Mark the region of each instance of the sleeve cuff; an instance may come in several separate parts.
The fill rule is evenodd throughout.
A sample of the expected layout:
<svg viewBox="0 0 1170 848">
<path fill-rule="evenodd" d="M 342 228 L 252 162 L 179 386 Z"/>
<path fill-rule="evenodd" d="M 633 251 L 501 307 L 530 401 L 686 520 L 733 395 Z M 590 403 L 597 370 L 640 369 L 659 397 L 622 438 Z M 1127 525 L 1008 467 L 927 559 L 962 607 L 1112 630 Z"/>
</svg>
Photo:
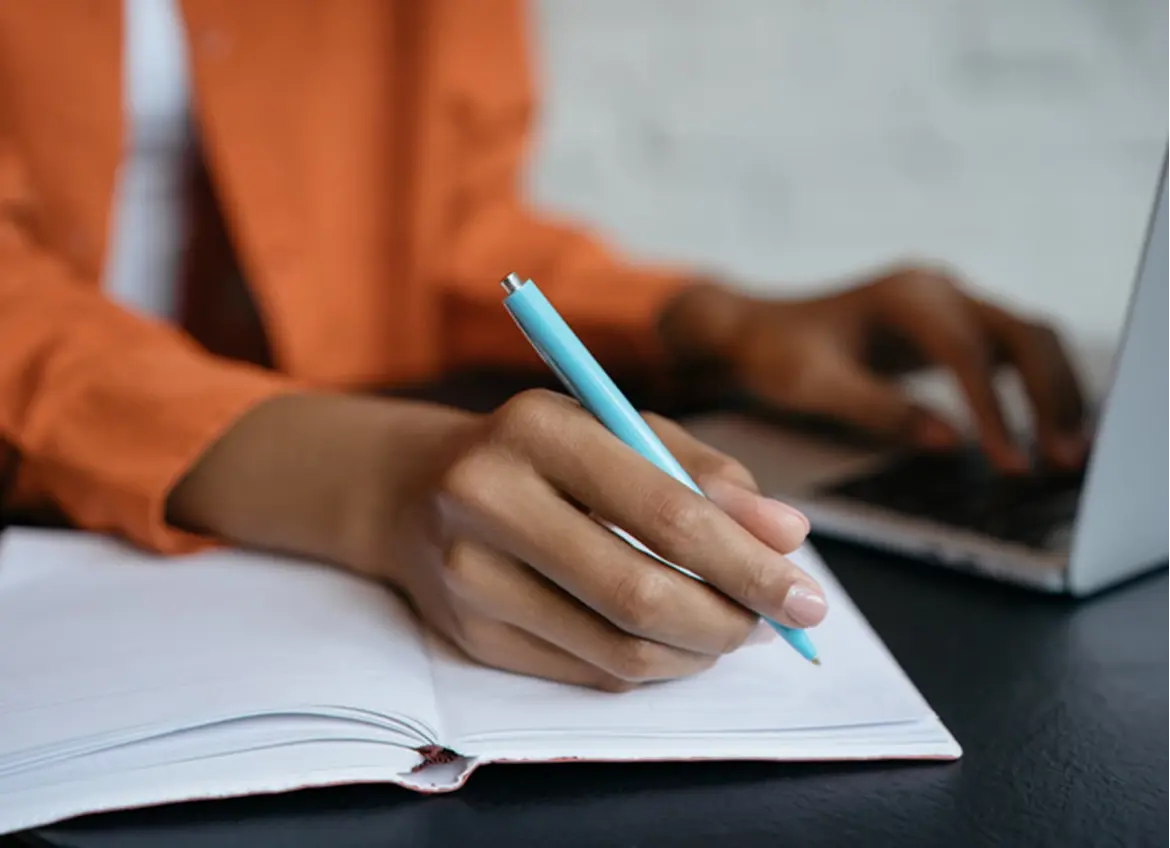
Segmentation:
<svg viewBox="0 0 1170 848">
<path fill-rule="evenodd" d="M 166 503 L 171 491 L 209 447 L 249 411 L 269 399 L 302 389 L 293 381 L 260 369 L 215 360 L 184 347 L 162 352 L 152 345 L 137 352 L 118 351 L 116 367 L 113 362 L 95 362 L 74 380 L 71 390 L 59 391 L 36 414 L 42 426 L 29 428 L 25 454 L 38 489 L 47 492 L 81 529 L 118 534 L 145 548 L 168 554 L 188 552 L 213 544 L 213 540 L 173 528 L 166 521 Z"/>
</svg>

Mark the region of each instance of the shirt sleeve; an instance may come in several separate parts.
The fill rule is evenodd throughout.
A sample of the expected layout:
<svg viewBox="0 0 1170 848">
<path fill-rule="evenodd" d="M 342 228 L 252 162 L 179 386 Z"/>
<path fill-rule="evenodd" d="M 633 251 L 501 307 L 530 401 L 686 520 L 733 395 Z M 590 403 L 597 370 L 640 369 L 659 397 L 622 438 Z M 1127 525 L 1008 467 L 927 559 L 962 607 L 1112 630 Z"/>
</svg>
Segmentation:
<svg viewBox="0 0 1170 848">
<path fill-rule="evenodd" d="M 49 500 L 82 529 L 113 533 L 160 552 L 179 552 L 200 546 L 205 541 L 172 528 L 165 522 L 165 503 L 171 489 L 202 454 L 239 416 L 266 399 L 293 389 L 292 384 L 277 375 L 213 358 L 175 329 L 134 316 L 103 298 L 95 286 L 87 285 L 57 256 L 32 240 L 19 223 L 24 202 L 16 157 L 0 138 L 0 447 L 16 451 L 19 471 L 10 492 L 0 492 L 8 506 L 15 500 Z"/>
<path fill-rule="evenodd" d="M 465 8 L 460 25 L 476 31 L 458 42 L 474 46 L 474 53 L 464 56 L 463 67 L 470 69 L 454 83 L 459 156 L 455 157 L 450 218 L 455 221 L 439 268 L 449 296 L 446 345 L 449 361 L 508 364 L 534 361 L 534 355 L 500 306 L 501 292 L 494 282 L 511 272 L 534 279 L 570 325 L 606 364 L 640 366 L 662 357 L 654 327 L 660 312 L 693 275 L 685 269 L 630 264 L 586 229 L 543 217 L 524 202 L 521 183 L 535 104 L 523 3 L 490 4 L 493 13 L 479 20 Z"/>
</svg>

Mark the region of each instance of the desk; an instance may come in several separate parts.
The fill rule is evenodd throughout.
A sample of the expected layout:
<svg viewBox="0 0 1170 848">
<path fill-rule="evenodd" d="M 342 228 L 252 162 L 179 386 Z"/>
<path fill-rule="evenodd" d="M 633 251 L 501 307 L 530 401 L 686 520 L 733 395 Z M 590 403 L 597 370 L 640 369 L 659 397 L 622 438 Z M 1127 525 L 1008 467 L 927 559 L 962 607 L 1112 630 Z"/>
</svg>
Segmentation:
<svg viewBox="0 0 1170 848">
<path fill-rule="evenodd" d="M 1167 844 L 1168 582 L 1165 569 L 1086 602 L 1040 596 L 822 539 L 821 553 L 907 672 L 966 749 L 959 763 L 839 765 L 719 764 L 492 766 L 479 771 L 460 792 L 425 798 L 391 787 L 351 787 L 114 814 L 40 831 L 39 844 L 92 848 L 215 846 L 219 848 L 405 846 L 673 846 L 947 846 L 1150 846 Z"/>
</svg>

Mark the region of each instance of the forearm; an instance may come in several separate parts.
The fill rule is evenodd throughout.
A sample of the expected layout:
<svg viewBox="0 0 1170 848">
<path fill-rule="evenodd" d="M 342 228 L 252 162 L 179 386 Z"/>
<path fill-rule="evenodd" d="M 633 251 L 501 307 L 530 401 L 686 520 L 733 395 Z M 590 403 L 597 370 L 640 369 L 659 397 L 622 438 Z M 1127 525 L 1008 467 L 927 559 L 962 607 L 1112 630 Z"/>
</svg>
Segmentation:
<svg viewBox="0 0 1170 848">
<path fill-rule="evenodd" d="M 272 549 L 356 566 L 371 547 L 369 514 L 375 509 L 385 509 L 388 522 L 398 507 L 389 501 L 388 492 L 417 488 L 408 480 L 435 465 L 438 452 L 455 449 L 453 442 L 477 417 L 449 408 L 399 400 L 324 394 L 295 394 L 271 399 L 250 411 L 206 451 L 173 491 L 167 503 L 167 519 L 177 527 L 218 537 L 246 546 Z M 709 281 L 683 285 L 645 331 L 664 353 L 653 362 L 644 362 L 641 375 L 629 371 L 630 361 L 604 362 L 605 366 L 634 379 L 649 377 L 648 384 L 660 389 L 665 376 L 724 362 L 743 318 L 745 299 Z M 527 348 L 519 331 L 511 326 L 510 331 Z M 506 318 L 506 311 L 496 303 L 493 307 Z M 371 463 L 381 466 L 371 474 Z"/>
<path fill-rule="evenodd" d="M 15 507 L 52 503 L 69 522 L 84 530 L 114 534 L 156 551 L 174 553 L 196 548 L 202 541 L 170 529 L 163 520 L 164 499 L 175 480 L 211 442 L 256 404 L 292 389 L 291 382 L 276 375 L 213 358 L 174 328 L 142 318 L 104 298 L 95 284 L 78 277 L 68 263 L 45 249 L 14 220 L 0 216 L 0 442 L 12 448 L 4 460 L 1 499 Z"/>
<path fill-rule="evenodd" d="M 412 480 L 436 466 L 435 457 L 455 448 L 462 431 L 477 417 L 449 408 L 405 401 L 346 395 L 300 394 L 276 398 L 256 407 L 212 445 L 174 489 L 167 503 L 167 519 L 177 527 L 217 537 L 245 547 L 269 549 L 339 564 L 358 571 L 369 571 L 367 558 L 376 545 L 371 537 L 400 520 L 403 507 L 394 494 L 414 488 Z"/>
<path fill-rule="evenodd" d="M 728 367 L 751 309 L 752 300 L 710 279 L 697 278 L 692 282 L 684 285 L 659 313 L 655 328 L 667 353 L 667 360 L 675 366 Z"/>
</svg>

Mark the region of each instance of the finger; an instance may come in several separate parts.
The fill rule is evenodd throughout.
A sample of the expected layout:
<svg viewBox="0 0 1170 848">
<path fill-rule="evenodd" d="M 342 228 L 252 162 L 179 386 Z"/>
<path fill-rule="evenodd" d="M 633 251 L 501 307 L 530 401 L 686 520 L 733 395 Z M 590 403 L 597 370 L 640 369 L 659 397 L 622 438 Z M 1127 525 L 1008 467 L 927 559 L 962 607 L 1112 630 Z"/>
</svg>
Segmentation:
<svg viewBox="0 0 1170 848">
<path fill-rule="evenodd" d="M 806 377 L 797 384 L 786 387 L 782 403 L 799 412 L 832 417 L 883 439 L 903 440 L 925 449 L 937 450 L 956 447 L 961 440 L 954 427 L 940 416 L 914 402 L 897 386 L 866 370 L 861 363 L 834 350 L 826 350 L 809 363 Z M 748 388 L 767 401 L 771 389 L 766 380 L 748 377 Z"/>
<path fill-rule="evenodd" d="M 739 603 L 760 614 L 792 627 L 809 627 L 821 622 L 826 611 L 823 595 L 815 582 L 787 559 L 761 542 L 708 500 L 667 475 L 628 448 L 582 410 L 578 409 L 537 422 L 530 419 L 525 449 L 536 470 L 553 485 L 604 518 L 632 534 L 668 560 L 703 578 Z M 661 591 L 666 585 L 660 581 L 670 570 L 623 570 L 632 592 Z M 588 562 L 597 563 L 597 551 L 582 551 Z M 573 538 L 586 539 L 590 534 L 578 531 Z"/>
<path fill-rule="evenodd" d="M 718 591 L 639 552 L 560 497 L 551 484 L 534 473 L 517 473 L 516 462 L 502 455 L 497 458 L 479 458 L 480 469 L 456 470 L 445 484 L 449 513 L 480 540 L 528 565 L 624 632 L 697 653 L 716 655 L 738 647 L 756 617 Z M 586 461 L 586 473 L 600 473 Z M 609 478 L 622 481 L 622 472 Z M 570 448 L 555 453 L 575 453 Z"/>
<path fill-rule="evenodd" d="M 769 547 L 783 554 L 787 554 L 799 548 L 807 538 L 811 528 L 808 518 L 800 511 L 780 501 L 762 497 L 722 478 L 700 478 L 699 482 L 706 495 L 743 528 Z"/>
<path fill-rule="evenodd" d="M 624 692 L 636 687 L 636 683 L 615 677 L 548 643 L 529 633 L 505 623 L 492 621 L 480 616 L 464 614 L 459 627 L 444 635 L 463 653 L 474 661 L 487 666 L 539 678 L 612 692 Z"/>
<path fill-rule="evenodd" d="M 807 537 L 810 527 L 807 517 L 794 508 L 778 501 L 760 496 L 753 476 L 740 462 L 696 439 L 677 423 L 651 413 L 644 416 L 647 422 L 711 500 L 757 538 L 781 553 L 788 553 L 799 547 Z"/>
<path fill-rule="evenodd" d="M 975 301 L 974 305 L 991 333 L 1005 350 L 1009 361 L 1019 374 L 1032 408 L 1037 437 L 1046 458 L 1058 466 L 1076 467 L 1083 463 L 1087 443 L 1083 431 L 1085 410 L 1084 397 L 1070 359 L 1057 334 L 1047 327 L 1023 320 L 990 303 Z"/>
<path fill-rule="evenodd" d="M 940 275 L 918 273 L 904 276 L 894 285 L 876 287 L 872 289 L 881 318 L 887 325 L 898 329 L 934 363 L 949 370 L 957 380 L 973 416 L 984 451 L 993 463 L 1004 470 L 1018 472 L 1026 470 L 1029 464 L 1015 446 L 1009 434 L 994 384 L 994 358 L 991 343 L 971 301 L 953 284 Z"/>
<path fill-rule="evenodd" d="M 651 413 L 644 416 L 647 422 L 711 500 L 757 538 L 781 553 L 789 553 L 801 545 L 810 531 L 809 520 L 799 511 L 783 503 L 760 495 L 753 475 L 738 461 L 696 439 L 677 423 Z"/>
<path fill-rule="evenodd" d="M 623 632 L 523 564 L 508 556 L 485 547 L 468 543 L 458 546 L 451 568 L 454 577 L 452 589 L 456 596 L 480 615 L 503 622 L 535 636 L 620 680 L 639 682 L 674 679 L 691 675 L 710 667 L 718 657 L 682 650 Z M 741 643 L 751 634 L 755 624 L 745 623 Z"/>
<path fill-rule="evenodd" d="M 643 417 L 670 452 L 697 482 L 700 478 L 720 478 L 749 491 L 758 491 L 758 485 L 752 473 L 735 459 L 697 439 L 676 422 L 653 413 L 645 413 Z"/>
</svg>

